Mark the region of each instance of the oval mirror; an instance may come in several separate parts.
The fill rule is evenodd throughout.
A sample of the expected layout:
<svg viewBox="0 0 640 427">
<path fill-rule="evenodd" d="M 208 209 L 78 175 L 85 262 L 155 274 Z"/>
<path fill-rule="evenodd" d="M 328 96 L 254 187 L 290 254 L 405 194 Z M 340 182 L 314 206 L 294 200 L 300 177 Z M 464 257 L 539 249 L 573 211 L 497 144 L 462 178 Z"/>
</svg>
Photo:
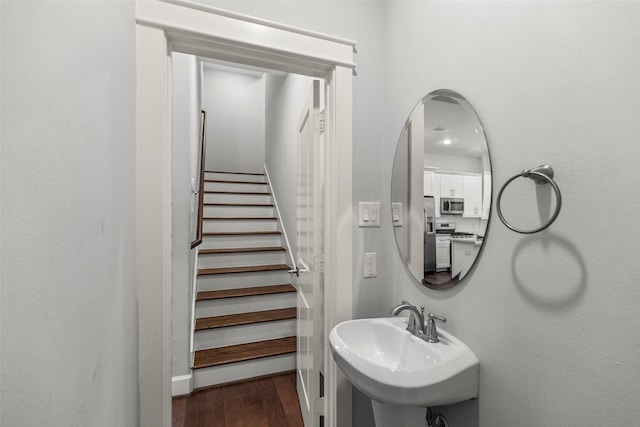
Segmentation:
<svg viewBox="0 0 640 427">
<path fill-rule="evenodd" d="M 491 166 L 488 148 L 483 128 L 477 115 L 467 100 L 460 94 L 451 90 L 441 89 L 430 93 L 417 104 L 409 116 L 401 133 L 395 155 L 391 185 L 392 219 L 397 246 L 408 270 L 421 283 L 433 289 L 445 289 L 461 282 L 473 266 L 477 259 L 485 237 L 491 205 Z"/>
</svg>

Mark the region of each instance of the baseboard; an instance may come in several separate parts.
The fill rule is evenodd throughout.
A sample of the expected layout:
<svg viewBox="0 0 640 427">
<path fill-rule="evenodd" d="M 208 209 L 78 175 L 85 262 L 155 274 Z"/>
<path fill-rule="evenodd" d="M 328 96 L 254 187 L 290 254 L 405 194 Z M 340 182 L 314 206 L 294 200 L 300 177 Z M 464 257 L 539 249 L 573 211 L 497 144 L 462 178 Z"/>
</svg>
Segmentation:
<svg viewBox="0 0 640 427">
<path fill-rule="evenodd" d="M 172 377 L 172 397 L 187 395 L 191 394 L 193 390 L 193 374 Z"/>
</svg>

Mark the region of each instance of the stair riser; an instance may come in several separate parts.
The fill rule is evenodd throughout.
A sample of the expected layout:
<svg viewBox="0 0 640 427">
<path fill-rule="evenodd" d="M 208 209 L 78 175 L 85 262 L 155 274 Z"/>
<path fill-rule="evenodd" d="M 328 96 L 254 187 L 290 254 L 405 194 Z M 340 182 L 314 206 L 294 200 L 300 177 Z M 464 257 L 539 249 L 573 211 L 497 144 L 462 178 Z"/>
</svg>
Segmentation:
<svg viewBox="0 0 640 427">
<path fill-rule="evenodd" d="M 204 203 L 228 203 L 251 204 L 267 204 L 272 202 L 270 195 L 239 194 L 232 193 L 228 194 L 224 193 L 204 193 Z"/>
<path fill-rule="evenodd" d="M 203 222 L 203 231 L 208 232 L 244 231 L 273 231 L 277 230 L 277 221 L 273 220 L 205 220 Z"/>
<path fill-rule="evenodd" d="M 194 344 L 195 350 L 200 350 L 259 341 L 286 337 L 296 335 L 296 319 L 289 319 L 284 320 L 245 325 L 221 328 L 202 331 L 196 331 L 194 338 Z"/>
<path fill-rule="evenodd" d="M 275 235 L 243 235 L 221 236 L 203 236 L 203 241 L 199 248 L 203 249 L 237 248 L 247 247 L 270 246 L 282 246 L 282 240 L 281 235 L 277 234 Z"/>
<path fill-rule="evenodd" d="M 296 293 L 290 292 L 291 293 L 274 294 L 243 297 L 227 298 L 214 300 L 196 301 L 196 317 L 199 318 L 234 314 L 246 312 L 269 310 L 287 308 L 296 306 Z"/>
<path fill-rule="evenodd" d="M 263 175 L 250 175 L 234 174 L 214 173 L 208 172 L 204 174 L 206 180 L 231 180 L 236 181 L 259 182 L 266 182 L 266 177 Z"/>
<path fill-rule="evenodd" d="M 284 355 L 276 356 L 214 367 L 197 369 L 194 370 L 194 388 L 199 388 L 217 384 L 221 384 L 233 381 L 281 372 L 288 371 L 296 369 L 296 353 L 292 353 Z"/>
<path fill-rule="evenodd" d="M 271 272 L 253 273 L 237 273 L 217 275 L 198 276 L 197 281 L 197 291 L 203 291 L 229 289 L 234 289 L 246 287 L 262 286 L 277 283 L 290 283 L 290 275 L 285 271 L 269 271 Z"/>
<path fill-rule="evenodd" d="M 199 255 L 198 264 L 200 268 L 236 267 L 239 266 L 260 265 L 275 264 L 282 264 L 287 262 L 286 253 L 283 251 L 271 251 L 269 252 L 235 253 L 229 254 L 204 254 Z"/>
<path fill-rule="evenodd" d="M 252 192 L 268 192 L 268 184 L 239 183 L 219 182 L 205 182 L 205 190 L 224 191 Z"/>
<path fill-rule="evenodd" d="M 275 212 L 273 207 L 253 207 L 231 206 L 204 206 L 204 217 L 275 217 Z"/>
</svg>

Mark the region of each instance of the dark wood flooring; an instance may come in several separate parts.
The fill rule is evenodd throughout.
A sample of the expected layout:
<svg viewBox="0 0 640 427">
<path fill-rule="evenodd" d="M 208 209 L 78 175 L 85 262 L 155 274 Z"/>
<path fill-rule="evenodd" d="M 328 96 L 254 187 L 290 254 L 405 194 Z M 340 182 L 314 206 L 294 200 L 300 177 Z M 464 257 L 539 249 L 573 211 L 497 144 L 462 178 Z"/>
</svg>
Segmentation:
<svg viewBox="0 0 640 427">
<path fill-rule="evenodd" d="M 304 427 L 296 390 L 296 380 L 295 371 L 284 374 L 221 386 L 198 391 L 189 396 L 174 398 L 172 406 L 172 427 Z"/>
</svg>

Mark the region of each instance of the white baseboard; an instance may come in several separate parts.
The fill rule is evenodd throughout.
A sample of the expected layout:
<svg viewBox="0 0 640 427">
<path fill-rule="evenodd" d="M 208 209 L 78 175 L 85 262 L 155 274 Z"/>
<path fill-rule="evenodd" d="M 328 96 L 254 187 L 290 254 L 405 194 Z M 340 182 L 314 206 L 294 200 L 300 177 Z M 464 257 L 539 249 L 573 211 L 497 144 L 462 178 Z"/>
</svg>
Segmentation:
<svg viewBox="0 0 640 427">
<path fill-rule="evenodd" d="M 190 394 L 193 390 L 193 374 L 172 377 L 172 396 L 174 397 L 179 396 L 186 395 Z"/>
</svg>

